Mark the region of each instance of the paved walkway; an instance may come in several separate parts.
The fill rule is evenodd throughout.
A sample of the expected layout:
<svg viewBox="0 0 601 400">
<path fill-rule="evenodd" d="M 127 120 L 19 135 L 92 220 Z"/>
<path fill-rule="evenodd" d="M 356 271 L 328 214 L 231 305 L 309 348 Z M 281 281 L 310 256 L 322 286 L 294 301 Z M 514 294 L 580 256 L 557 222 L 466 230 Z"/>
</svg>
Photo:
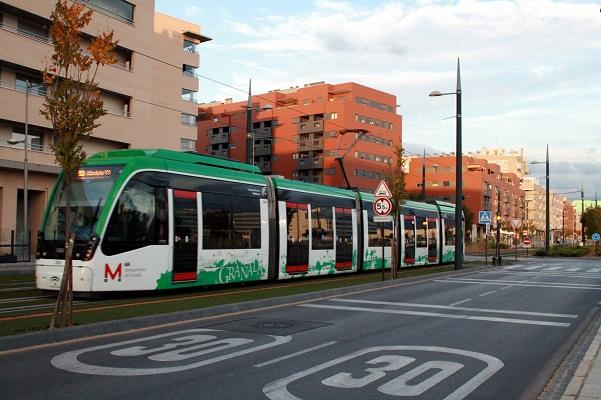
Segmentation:
<svg viewBox="0 0 601 400">
<path fill-rule="evenodd" d="M 31 262 L 7 263 L 0 263 L 0 275 L 7 274 L 30 274 L 34 273 L 35 269 L 35 262 L 33 261 Z"/>
<path fill-rule="evenodd" d="M 601 356 L 600 352 L 601 348 L 601 326 L 578 367 L 564 394 L 560 400 L 597 400 L 601 399 Z"/>
</svg>

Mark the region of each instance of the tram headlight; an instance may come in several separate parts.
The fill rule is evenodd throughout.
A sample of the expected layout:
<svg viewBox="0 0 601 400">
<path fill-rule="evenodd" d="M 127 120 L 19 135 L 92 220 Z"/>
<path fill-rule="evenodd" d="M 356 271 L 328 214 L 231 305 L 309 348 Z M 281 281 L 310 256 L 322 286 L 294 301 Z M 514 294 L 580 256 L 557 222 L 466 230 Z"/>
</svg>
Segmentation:
<svg viewBox="0 0 601 400">
<path fill-rule="evenodd" d="M 93 234 L 88 241 L 82 259 L 84 261 L 89 261 L 93 256 L 97 246 L 99 242 L 99 238 L 97 235 Z"/>
</svg>

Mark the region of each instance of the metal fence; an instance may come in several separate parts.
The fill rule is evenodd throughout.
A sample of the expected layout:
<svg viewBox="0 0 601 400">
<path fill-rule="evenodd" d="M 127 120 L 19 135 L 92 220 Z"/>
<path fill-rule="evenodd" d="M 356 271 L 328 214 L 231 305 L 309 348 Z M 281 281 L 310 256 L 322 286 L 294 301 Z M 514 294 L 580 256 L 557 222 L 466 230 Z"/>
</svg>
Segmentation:
<svg viewBox="0 0 601 400">
<path fill-rule="evenodd" d="M 6 243 L 4 242 L 0 242 L 0 263 L 31 262 L 31 232 L 28 232 L 26 240 L 17 241 L 15 230 L 10 230 L 10 242 Z"/>
</svg>

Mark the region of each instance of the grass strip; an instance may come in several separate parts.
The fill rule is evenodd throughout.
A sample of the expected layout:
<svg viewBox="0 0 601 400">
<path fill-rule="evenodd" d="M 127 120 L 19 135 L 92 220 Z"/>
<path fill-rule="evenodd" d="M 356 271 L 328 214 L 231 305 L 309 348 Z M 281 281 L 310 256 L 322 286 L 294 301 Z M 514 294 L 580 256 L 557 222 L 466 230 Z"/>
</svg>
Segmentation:
<svg viewBox="0 0 601 400">
<path fill-rule="evenodd" d="M 152 315 L 203 308 L 226 304 L 305 293 L 335 288 L 344 287 L 379 281 L 383 278 L 380 272 L 333 278 L 304 280 L 297 282 L 249 285 L 244 287 L 226 288 L 212 288 L 203 292 L 196 292 L 160 294 L 142 297 L 99 301 L 74 306 L 74 323 L 78 325 Z M 31 311 L 30 315 L 22 314 L 14 319 L 0 319 L 0 336 L 5 336 L 47 329 L 51 316 L 51 311 Z M 453 270 L 453 265 L 428 268 L 411 268 L 399 271 L 398 278 L 403 278 L 426 275 Z M 390 273 L 386 272 L 385 279 L 390 279 Z"/>
</svg>

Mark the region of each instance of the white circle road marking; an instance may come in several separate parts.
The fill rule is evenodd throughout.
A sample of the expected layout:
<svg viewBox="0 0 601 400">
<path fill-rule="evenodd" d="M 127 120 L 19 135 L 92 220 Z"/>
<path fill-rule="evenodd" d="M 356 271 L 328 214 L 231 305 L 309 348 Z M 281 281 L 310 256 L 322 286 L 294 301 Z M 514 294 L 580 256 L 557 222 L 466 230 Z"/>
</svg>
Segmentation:
<svg viewBox="0 0 601 400">
<path fill-rule="evenodd" d="M 146 368 L 134 368 L 112 367 L 88 364 L 79 361 L 78 357 L 86 353 L 152 340 L 186 334 L 185 338 L 177 338 L 173 340 L 184 339 L 193 340 L 193 334 L 202 333 L 210 333 L 217 334 L 223 331 L 207 329 L 190 329 L 131 340 L 85 348 L 64 353 L 54 357 L 50 362 L 54 367 L 71 372 L 94 375 L 117 376 L 131 376 L 152 375 L 178 372 L 212 364 L 287 343 L 291 340 L 291 336 L 284 336 L 264 335 L 274 341 L 245 349 L 189 364 L 170 367 Z M 129 349 L 123 349 L 121 355 L 133 354 L 137 351 L 146 351 L 144 346 L 135 346 Z M 179 360 L 177 352 L 171 352 L 166 360 Z M 151 350 L 155 352 L 174 347 L 165 345 Z M 248 339 L 241 339 L 237 344 L 248 343 Z M 199 335 L 199 340 L 206 339 L 206 335 Z M 218 341 L 213 344 L 223 344 L 223 341 Z M 210 353 L 212 350 L 206 350 L 203 354 Z M 119 355 L 119 350 L 112 353 Z M 186 349 L 178 349 L 182 351 Z"/>
<path fill-rule="evenodd" d="M 460 400 L 466 397 L 502 368 L 505 364 L 497 358 L 485 354 L 464 350 L 431 346 L 404 346 L 382 346 L 367 348 L 318 365 L 308 369 L 270 383 L 263 388 L 263 393 L 271 400 L 303 400 L 288 391 L 289 384 L 329 368 L 369 353 L 389 351 L 421 351 L 459 355 L 485 362 L 487 366 L 481 371 L 444 398 L 444 400 Z M 432 364 L 425 363 L 414 370 L 410 371 L 378 388 L 379 392 L 386 393 L 395 388 L 403 388 L 413 375 L 424 372 L 432 368 L 439 369 L 443 372 L 434 375 L 430 381 L 426 380 L 429 386 L 425 387 L 418 385 L 412 388 L 414 394 L 407 393 L 408 396 L 418 395 L 429 389 L 462 367 L 462 364 L 437 361 Z M 383 370 L 393 370 L 410 360 L 404 357 L 396 359 L 389 358 L 387 367 L 366 371 L 380 376 Z M 339 374 L 326 379 L 326 384 L 335 385 L 349 376 Z M 376 362 L 377 358 L 371 361 Z"/>
</svg>

